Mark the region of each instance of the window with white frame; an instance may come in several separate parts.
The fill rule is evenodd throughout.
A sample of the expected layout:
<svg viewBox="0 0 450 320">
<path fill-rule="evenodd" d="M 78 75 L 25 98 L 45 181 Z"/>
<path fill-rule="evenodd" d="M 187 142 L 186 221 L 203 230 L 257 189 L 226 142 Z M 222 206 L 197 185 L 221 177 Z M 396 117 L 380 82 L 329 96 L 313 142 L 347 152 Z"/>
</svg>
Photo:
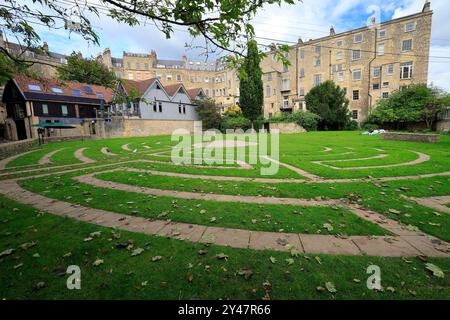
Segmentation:
<svg viewBox="0 0 450 320">
<path fill-rule="evenodd" d="M 302 49 L 300 51 L 300 58 L 303 59 L 305 58 L 305 51 L 306 50 Z"/>
<path fill-rule="evenodd" d="M 400 79 L 411 79 L 413 75 L 413 63 L 411 62 L 407 62 L 409 63 L 402 63 L 400 66 Z"/>
<path fill-rule="evenodd" d="M 343 56 L 343 55 L 342 51 L 338 51 L 336 54 L 336 60 L 342 60 Z"/>
<path fill-rule="evenodd" d="M 373 72 L 373 77 L 376 78 L 380 78 L 381 74 L 381 67 L 377 66 L 378 67 L 374 67 Z"/>
<path fill-rule="evenodd" d="M 301 68 L 300 71 L 300 76 L 301 78 L 305 77 L 305 72 L 304 68 Z"/>
<path fill-rule="evenodd" d="M 314 85 L 317 86 L 321 84 L 321 76 L 320 74 L 316 74 L 315 76 L 314 74 Z"/>
<path fill-rule="evenodd" d="M 352 53 L 352 60 L 360 60 L 361 58 L 361 50 L 353 50 Z"/>
<path fill-rule="evenodd" d="M 336 46 L 341 47 L 343 45 L 343 41 L 341 40 L 337 40 L 336 42 Z"/>
<path fill-rule="evenodd" d="M 388 88 L 390 84 L 389 82 L 383 82 L 383 88 Z"/>
<path fill-rule="evenodd" d="M 363 40 L 363 35 L 361 34 L 357 34 L 355 35 L 354 36 L 354 43 L 361 43 Z"/>
<path fill-rule="evenodd" d="M 410 39 L 402 41 L 402 51 L 411 51 L 412 49 L 412 39 Z"/>
<path fill-rule="evenodd" d="M 383 56 L 385 53 L 385 44 L 379 44 L 378 47 L 378 56 Z"/>
<path fill-rule="evenodd" d="M 182 81 L 182 77 L 181 74 L 176 74 L 176 77 L 177 81 Z"/>
<path fill-rule="evenodd" d="M 162 112 L 162 102 L 159 102 L 158 106 L 159 108 L 159 112 Z"/>
<path fill-rule="evenodd" d="M 318 55 L 322 54 L 321 53 L 321 46 L 317 45 L 315 47 L 315 53 Z"/>
<path fill-rule="evenodd" d="M 353 90 L 352 99 L 355 101 L 359 100 L 360 96 L 360 91 L 358 90 Z"/>
<path fill-rule="evenodd" d="M 129 74 L 128 72 L 128 78 L 129 80 L 133 80 L 134 78 L 134 74 L 130 72 Z"/>
<path fill-rule="evenodd" d="M 386 29 L 381 29 L 379 32 L 379 37 L 381 38 L 385 38 L 387 33 L 386 34 Z"/>
<path fill-rule="evenodd" d="M 321 59 L 320 58 L 316 58 L 315 61 L 314 66 L 316 66 L 316 67 L 321 65 Z"/>
<path fill-rule="evenodd" d="M 272 73 L 268 73 L 267 76 L 267 81 L 272 81 Z"/>
<path fill-rule="evenodd" d="M 360 81 L 361 79 L 361 74 L 362 76 L 361 69 L 356 69 L 352 71 L 352 77 L 354 81 Z"/>
<path fill-rule="evenodd" d="M 338 75 L 338 81 L 342 82 L 343 80 L 344 82 L 344 73 L 343 72 L 339 72 Z"/>
<path fill-rule="evenodd" d="M 269 97 L 271 94 L 271 89 L 269 85 L 267 85 L 266 88 L 265 93 L 266 91 L 266 97 Z"/>
<path fill-rule="evenodd" d="M 301 97 L 305 96 L 305 90 L 302 88 L 300 88 L 300 96 L 303 96 Z"/>
<path fill-rule="evenodd" d="M 166 77 L 168 81 L 172 81 L 173 78 L 172 74 L 167 74 Z"/>
<path fill-rule="evenodd" d="M 405 25 L 405 32 L 410 32 L 415 31 L 416 27 L 416 23 L 414 22 L 410 22 L 406 24 Z"/>
<path fill-rule="evenodd" d="M 394 73 L 394 64 L 389 64 L 387 67 L 387 74 L 389 75 L 393 75 Z"/>
<path fill-rule="evenodd" d="M 289 98 L 288 96 L 284 96 L 283 99 L 283 108 L 287 109 L 289 106 L 289 102 L 288 98 Z"/>
</svg>

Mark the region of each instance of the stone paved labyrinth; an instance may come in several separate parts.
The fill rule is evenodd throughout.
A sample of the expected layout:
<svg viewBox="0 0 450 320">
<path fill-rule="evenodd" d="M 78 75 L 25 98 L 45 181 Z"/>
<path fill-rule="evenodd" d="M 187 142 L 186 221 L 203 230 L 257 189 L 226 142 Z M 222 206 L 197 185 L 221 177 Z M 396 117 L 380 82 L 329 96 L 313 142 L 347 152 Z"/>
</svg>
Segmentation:
<svg viewBox="0 0 450 320">
<path fill-rule="evenodd" d="M 171 143 L 169 138 L 90 141 L 48 145 L 40 149 L 0 161 L 0 193 L 19 202 L 49 213 L 112 228 L 188 241 L 255 250 L 295 251 L 307 254 L 358 255 L 393 257 L 427 256 L 434 257 L 449 257 L 450 225 L 450 172 L 448 150 L 434 146 L 376 140 L 362 141 L 349 145 L 344 141 L 313 141 L 309 144 L 296 144 L 293 135 L 281 138 L 279 160 L 266 156 L 263 163 L 250 164 L 236 159 L 233 163 L 208 165 L 206 160 L 202 163 L 178 165 L 171 162 Z M 279 165 L 279 172 L 273 176 L 260 176 L 260 168 L 270 162 Z M 240 148 L 247 148 L 249 144 L 241 143 Z M 231 148 L 228 141 L 223 147 Z"/>
</svg>

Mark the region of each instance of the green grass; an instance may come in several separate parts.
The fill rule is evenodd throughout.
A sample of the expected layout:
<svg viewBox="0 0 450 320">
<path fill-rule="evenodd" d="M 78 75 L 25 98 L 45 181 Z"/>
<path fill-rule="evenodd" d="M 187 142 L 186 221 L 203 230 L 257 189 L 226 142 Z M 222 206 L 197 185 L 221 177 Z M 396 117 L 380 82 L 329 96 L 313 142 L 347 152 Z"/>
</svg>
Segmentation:
<svg viewBox="0 0 450 320">
<path fill-rule="evenodd" d="M 0 235 L 1 239 L 0 252 L 12 248 L 16 249 L 15 253 L 0 259 L 0 298 L 5 299 L 261 299 L 264 295 L 263 283 L 268 281 L 271 286 L 269 294 L 271 299 L 450 299 L 450 259 L 428 259 L 446 273 L 446 278 L 433 277 L 421 260 L 415 258 L 404 260 L 396 258 L 318 256 L 320 262 L 313 256 L 293 257 L 294 263 L 290 266 L 285 260 L 291 258 L 288 253 L 235 249 L 216 246 L 208 246 L 175 240 L 126 232 L 114 232 L 118 239 L 113 236 L 113 230 L 39 212 L 27 206 L 21 205 L 2 197 L 0 201 Z M 393 287 L 395 291 L 374 292 L 366 288 L 366 268 L 373 263 L 381 268 L 383 288 Z M 81 290 L 67 290 L 66 285 L 67 276 L 65 272 L 69 265 L 78 265 L 81 269 Z M 133 248 L 145 248 L 141 255 L 132 257 L 129 250 L 116 248 L 117 243 L 133 242 Z M 337 290 L 335 294 L 317 291 L 315 287 L 324 286 L 326 282 L 333 282 Z M 252 270 L 252 275 L 248 280 L 238 274 L 241 269 Z M 100 236 L 91 241 L 83 241 L 90 233 L 100 231 Z M 25 250 L 19 247 L 24 244 L 33 242 L 37 245 Z M 225 253 L 229 259 L 223 260 L 215 258 L 218 253 Z M 93 261 L 101 258 L 105 263 L 93 267 Z M 160 261 L 152 262 L 153 256 L 162 256 Z M 207 250 L 207 254 L 199 255 L 198 250 Z M 274 257 L 277 261 L 272 263 L 269 257 Z M 352 279 L 360 279 L 358 284 Z"/>
<path fill-rule="evenodd" d="M 169 219 L 173 221 L 223 227 L 253 230 L 296 233 L 362 235 L 383 235 L 390 233 L 376 225 L 362 219 L 342 208 L 320 207 L 304 207 L 284 205 L 263 205 L 247 203 L 234 203 L 199 200 L 179 199 L 168 197 L 158 197 L 136 193 L 102 188 L 81 184 L 71 179 L 69 174 L 64 176 L 39 178 L 21 182 L 22 186 L 34 192 L 41 193 L 48 197 L 66 201 L 76 204 L 125 214 L 152 218 Z M 323 228 L 323 223 L 331 223 L 334 227 L 332 231 Z"/>
<path fill-rule="evenodd" d="M 288 253 L 238 249 L 210 246 L 206 256 L 196 254 L 204 245 L 122 231 L 119 239 L 112 238 L 114 230 L 38 212 L 0 196 L 0 252 L 11 247 L 17 250 L 13 255 L 0 258 L 0 298 L 13 299 L 93 298 L 161 299 L 260 299 L 263 295 L 263 281 L 271 282 L 271 299 L 450 299 L 450 259 L 428 259 L 446 272 L 443 279 L 433 277 L 420 259 L 405 259 L 366 257 L 319 256 L 321 264 L 313 257 L 295 257 L 293 265 L 287 265 Z M 0 180 L 22 176 L 20 183 L 25 188 L 52 198 L 82 205 L 131 215 L 212 226 L 278 232 L 360 235 L 385 235 L 387 231 L 356 216 L 343 208 L 247 204 L 148 196 L 143 194 L 102 188 L 78 183 L 72 177 L 88 173 L 97 173 L 96 177 L 105 180 L 158 189 L 250 196 L 300 198 L 359 199 L 360 205 L 450 242 L 450 216 L 408 200 L 403 197 L 426 197 L 450 195 L 450 176 L 386 182 L 318 183 L 270 183 L 226 181 L 159 176 L 125 171 L 118 168 L 136 168 L 167 172 L 236 177 L 261 177 L 260 170 L 265 164 L 255 163 L 252 170 L 243 170 L 232 164 L 224 168 L 175 166 L 170 163 L 170 152 L 164 157 L 151 156 L 151 152 L 169 150 L 174 144 L 168 136 L 53 143 L 41 146 L 36 151 L 20 157 L 8 164 L 8 168 L 0 171 Z M 450 171 L 450 136 L 442 135 L 439 144 L 385 141 L 378 136 L 363 136 L 356 132 L 311 132 L 313 133 L 280 136 L 280 161 L 287 163 L 327 179 L 410 176 Z M 365 287 L 366 267 L 372 264 L 381 266 L 383 287 L 394 287 L 396 292 L 372 292 Z M 340 168 L 349 168 L 403 163 L 418 159 L 412 150 L 432 156 L 429 161 L 416 165 L 391 168 L 336 170 L 312 162 L 318 160 Z M 82 267 L 82 291 L 70 291 L 65 288 L 66 276 L 61 275 L 71 263 Z M 147 249 L 140 255 L 132 258 L 130 251 L 116 248 L 116 244 L 130 240 L 134 240 L 134 248 L 141 247 Z M 278 173 L 264 178 L 303 179 L 302 175 L 280 166 Z M 317 292 L 315 287 L 324 285 L 328 281 L 334 282 L 338 291 L 335 295 Z M 98 162 L 82 165 L 73 155 L 78 148 L 86 148 L 84 155 Z M 66 147 L 53 156 L 51 165 L 38 165 L 39 160 L 49 152 Z M 235 273 L 242 268 L 250 268 L 254 275 L 247 280 Z M 340 162 L 335 160 L 367 158 L 386 153 L 386 158 Z M 37 240 L 37 245 L 27 250 L 20 249 L 20 244 Z M 83 241 L 90 233 L 101 230 L 101 236 L 87 242 Z M 116 157 L 104 156 L 100 150 L 107 146 Z M 218 260 L 215 255 L 223 252 L 229 256 L 228 260 Z M 331 223 L 334 228 L 330 233 L 323 227 L 323 223 Z M 105 264 L 95 267 L 91 264 L 99 257 Z M 144 163 L 142 159 L 152 159 L 168 163 Z M 151 263 L 151 256 L 163 256 L 161 261 Z M 137 153 L 122 150 L 124 143 Z M 131 160 L 139 161 L 122 165 L 116 163 Z M 36 288 L 37 282 L 45 282 L 44 288 Z M 101 173 L 114 168 L 119 170 L 113 173 Z M 401 214 L 390 213 L 389 209 L 397 209 Z M 49 174 L 45 177 L 33 177 L 35 174 Z M 39 169 L 34 172 L 20 172 L 34 168 Z M 274 264 L 268 259 L 272 256 L 278 261 Z M 77 169 L 71 173 L 63 173 L 69 169 Z M 53 168 L 62 165 L 70 165 L 66 168 Z M 103 168 L 91 168 L 99 165 L 108 165 Z M 68 252 L 73 254 L 69 257 L 63 257 Z M 325 147 L 333 149 L 325 153 Z M 39 252 L 40 258 L 32 257 Z"/>
</svg>

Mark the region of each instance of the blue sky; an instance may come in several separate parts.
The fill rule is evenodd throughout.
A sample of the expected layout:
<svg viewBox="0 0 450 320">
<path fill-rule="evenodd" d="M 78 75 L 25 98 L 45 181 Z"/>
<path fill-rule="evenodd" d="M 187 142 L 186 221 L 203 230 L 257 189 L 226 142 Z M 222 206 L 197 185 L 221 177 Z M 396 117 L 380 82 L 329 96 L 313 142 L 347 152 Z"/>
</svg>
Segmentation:
<svg viewBox="0 0 450 320">
<path fill-rule="evenodd" d="M 327 35 L 332 24 L 337 32 L 341 32 L 366 25 L 369 18 L 374 14 L 378 20 L 384 21 L 422 11 L 425 0 L 303 0 L 297 2 L 293 5 L 268 5 L 260 11 L 254 21 L 257 36 L 295 42 L 300 37 L 306 40 Z M 67 54 L 73 51 L 80 51 L 86 56 L 94 56 L 107 47 L 111 49 L 113 56 L 121 57 L 123 51 L 147 53 L 153 49 L 157 51 L 158 57 L 165 59 L 178 59 L 184 54 L 193 59 L 215 59 L 214 55 L 207 58 L 201 55 L 202 50 L 186 48 L 186 44 L 192 41 L 186 32 L 176 31 L 169 40 L 151 24 L 132 28 L 128 26 L 119 24 L 102 14 L 100 18 L 90 17 L 95 31 L 100 35 L 100 47 L 87 43 L 77 34 L 68 35 L 65 30 L 47 30 L 41 27 L 37 27 L 42 39 L 48 42 L 50 50 Z M 450 20 L 447 16 L 450 11 L 450 0 L 431 0 L 431 6 L 434 11 L 431 47 L 431 55 L 450 57 Z M 430 82 L 450 91 L 450 59 L 430 59 Z M 202 44 L 201 40 L 194 40 L 194 44 Z M 92 3 L 100 0 L 87 0 Z M 258 40 L 268 43 L 271 41 Z"/>
</svg>

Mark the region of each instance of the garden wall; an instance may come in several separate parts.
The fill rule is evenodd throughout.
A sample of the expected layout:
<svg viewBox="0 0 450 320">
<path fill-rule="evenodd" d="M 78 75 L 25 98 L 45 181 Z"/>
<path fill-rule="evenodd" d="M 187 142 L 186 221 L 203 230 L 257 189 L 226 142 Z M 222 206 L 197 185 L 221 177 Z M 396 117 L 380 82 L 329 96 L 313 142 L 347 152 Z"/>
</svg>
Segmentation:
<svg viewBox="0 0 450 320">
<path fill-rule="evenodd" d="M 441 132 L 450 132 L 450 120 L 442 120 L 438 122 L 437 121 L 436 127 L 436 131 Z"/>
<path fill-rule="evenodd" d="M 418 142 L 431 143 L 435 143 L 439 142 L 439 140 L 440 136 L 435 134 L 425 134 L 403 133 L 397 133 L 393 132 L 395 133 L 387 133 L 383 134 L 383 139 L 386 140 L 392 140 L 407 141 Z"/>
<path fill-rule="evenodd" d="M 280 133 L 284 134 L 299 133 L 303 133 L 307 131 L 301 126 L 296 123 L 286 123 L 280 122 L 278 123 L 270 123 L 270 130 L 278 129 Z"/>
<path fill-rule="evenodd" d="M 110 122 L 106 122 L 104 126 L 104 137 L 130 137 L 141 136 L 164 135 L 170 135 L 177 129 L 185 129 L 193 134 L 195 121 L 185 120 L 161 120 L 139 119 L 129 119 L 121 117 L 113 117 Z"/>
<path fill-rule="evenodd" d="M 36 147 L 38 143 L 36 139 L 29 139 L 25 140 L 11 142 L 3 143 L 0 144 L 0 159 L 4 159 L 11 156 L 28 151 Z"/>
</svg>

